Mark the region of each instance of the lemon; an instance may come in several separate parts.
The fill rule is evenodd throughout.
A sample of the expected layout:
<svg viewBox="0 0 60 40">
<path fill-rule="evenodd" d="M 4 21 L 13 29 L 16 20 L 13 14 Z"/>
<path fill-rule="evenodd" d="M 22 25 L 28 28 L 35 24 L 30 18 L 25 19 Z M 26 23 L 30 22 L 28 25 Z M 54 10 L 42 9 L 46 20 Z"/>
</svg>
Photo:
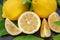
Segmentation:
<svg viewBox="0 0 60 40">
<path fill-rule="evenodd" d="M 20 15 L 27 10 L 28 10 L 28 8 L 26 4 L 25 3 L 24 5 L 22 0 L 10 0 L 6 1 L 3 5 L 2 11 L 3 11 L 2 17 L 4 18 L 8 18 L 12 20 L 17 20 Z"/>
<path fill-rule="evenodd" d="M 32 0 L 33 10 L 34 12 L 38 14 L 41 18 L 47 18 L 52 12 L 56 11 L 57 7 L 57 5 L 56 0 Z"/>
<path fill-rule="evenodd" d="M 44 18 L 42 22 L 41 29 L 40 28 L 40 33 L 41 37 L 46 38 L 50 37 L 51 35 L 51 33 L 49 25 L 45 18 Z"/>
<path fill-rule="evenodd" d="M 48 21 L 49 25 L 52 31 L 57 32 L 55 33 L 60 33 L 60 26 L 55 25 L 54 22 L 56 21 L 60 21 L 60 19 L 59 15 L 55 12 L 54 12 L 49 16 Z"/>
<path fill-rule="evenodd" d="M 41 21 L 39 17 L 36 13 L 28 11 L 28 12 L 23 13 L 19 18 L 18 21 L 18 25 L 20 29 L 21 29 L 23 33 L 30 34 L 32 34 L 38 31 L 40 27 L 41 23 Z"/>
<path fill-rule="evenodd" d="M 7 18 L 6 17 L 5 24 L 5 28 L 6 30 L 9 34 L 15 36 L 13 35 L 17 35 L 21 33 L 22 31 L 12 22 Z"/>
</svg>

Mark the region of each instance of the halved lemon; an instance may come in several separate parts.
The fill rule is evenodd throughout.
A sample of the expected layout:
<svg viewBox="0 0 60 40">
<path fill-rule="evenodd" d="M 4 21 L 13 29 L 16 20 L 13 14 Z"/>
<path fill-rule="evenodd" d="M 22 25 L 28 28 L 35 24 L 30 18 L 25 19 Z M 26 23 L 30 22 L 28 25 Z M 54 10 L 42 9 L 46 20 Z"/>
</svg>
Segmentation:
<svg viewBox="0 0 60 40">
<path fill-rule="evenodd" d="M 36 13 L 28 11 L 28 12 L 23 13 L 19 18 L 18 21 L 18 25 L 20 29 L 21 29 L 23 33 L 30 34 L 32 34 L 38 31 L 40 27 L 41 23 L 41 21 L 39 17 Z"/>
<path fill-rule="evenodd" d="M 56 21 L 60 21 L 60 19 L 59 15 L 55 12 L 54 12 L 49 16 L 48 21 L 49 25 L 52 31 L 59 33 L 60 33 L 60 26 L 55 25 L 54 22 Z"/>
<path fill-rule="evenodd" d="M 51 35 L 51 33 L 50 28 L 46 19 L 44 18 L 42 22 L 41 29 L 40 28 L 40 33 L 41 37 L 46 38 L 50 37 Z"/>
<path fill-rule="evenodd" d="M 15 35 L 17 35 L 21 33 L 22 31 L 12 22 L 7 18 L 6 17 L 5 24 L 5 28 L 8 33 L 14 36 Z"/>
</svg>

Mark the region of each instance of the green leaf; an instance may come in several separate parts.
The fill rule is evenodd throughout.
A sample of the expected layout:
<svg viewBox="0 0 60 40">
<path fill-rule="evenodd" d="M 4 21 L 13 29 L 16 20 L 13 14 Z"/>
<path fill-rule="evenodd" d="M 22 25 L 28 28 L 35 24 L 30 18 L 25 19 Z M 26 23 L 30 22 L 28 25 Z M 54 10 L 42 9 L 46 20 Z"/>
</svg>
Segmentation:
<svg viewBox="0 0 60 40">
<path fill-rule="evenodd" d="M 56 0 L 58 6 L 60 7 L 60 0 Z"/>
<path fill-rule="evenodd" d="M 52 39 L 55 40 L 60 40 L 60 34 L 52 36 Z"/>
<path fill-rule="evenodd" d="M 14 40 L 43 40 L 43 39 L 32 35 L 28 35 L 26 36 L 19 36 L 13 39 Z"/>
<path fill-rule="evenodd" d="M 60 26 L 60 21 L 56 21 L 53 23 L 57 26 Z"/>
<path fill-rule="evenodd" d="M 27 4 L 31 3 L 31 0 L 23 0 L 23 4 Z"/>
<path fill-rule="evenodd" d="M 6 30 L 5 29 L 5 21 L 2 17 L 2 5 L 0 3 L 0 36 L 7 35 L 8 34 Z"/>
<path fill-rule="evenodd" d="M 8 0 L 3 0 L 3 3 L 6 3 L 4 2 Z"/>
<path fill-rule="evenodd" d="M 4 20 L 0 20 L 0 36 L 3 36 L 8 34 L 5 29 L 5 21 Z"/>
<path fill-rule="evenodd" d="M 33 10 L 32 1 L 30 0 L 23 0 L 23 4 L 28 4 L 29 8 L 29 11 L 32 11 Z"/>
<path fill-rule="evenodd" d="M 31 3 L 30 10 L 31 11 L 33 11 L 33 7 Z"/>
</svg>

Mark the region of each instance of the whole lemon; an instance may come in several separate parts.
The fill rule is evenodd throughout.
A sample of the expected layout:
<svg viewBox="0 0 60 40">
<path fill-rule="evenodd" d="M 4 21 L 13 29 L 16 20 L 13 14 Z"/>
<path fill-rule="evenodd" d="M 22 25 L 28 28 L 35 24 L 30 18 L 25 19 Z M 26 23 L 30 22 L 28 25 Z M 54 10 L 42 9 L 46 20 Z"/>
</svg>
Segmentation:
<svg viewBox="0 0 60 40">
<path fill-rule="evenodd" d="M 42 18 L 47 18 L 52 12 L 56 11 L 57 7 L 57 5 L 56 0 L 32 0 L 33 10 L 35 12 Z"/>
<path fill-rule="evenodd" d="M 23 1 L 21 0 L 7 0 L 3 5 L 2 11 L 3 11 L 2 17 L 4 18 L 8 18 L 12 20 L 17 20 L 20 15 L 27 10 L 28 10 L 28 9 L 27 5 L 23 4 Z"/>
</svg>

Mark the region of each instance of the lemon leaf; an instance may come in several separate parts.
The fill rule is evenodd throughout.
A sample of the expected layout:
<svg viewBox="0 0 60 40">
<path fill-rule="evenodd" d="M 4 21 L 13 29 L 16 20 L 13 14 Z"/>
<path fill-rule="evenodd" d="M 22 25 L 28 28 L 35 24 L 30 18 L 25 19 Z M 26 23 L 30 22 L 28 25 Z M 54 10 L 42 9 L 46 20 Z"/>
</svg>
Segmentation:
<svg viewBox="0 0 60 40">
<path fill-rule="evenodd" d="M 6 3 L 4 2 L 8 0 L 3 0 L 3 3 Z"/>
<path fill-rule="evenodd" d="M 6 30 L 5 29 L 5 24 L 4 26 L 5 22 L 4 20 L 0 20 L 0 36 L 3 36 L 8 34 Z"/>
<path fill-rule="evenodd" d="M 5 21 L 2 17 L 2 5 L 0 3 L 0 36 L 7 35 L 8 34 L 6 30 L 5 29 Z"/>
<path fill-rule="evenodd" d="M 23 0 L 23 4 L 27 4 L 31 3 L 31 0 Z"/>
<path fill-rule="evenodd" d="M 30 11 L 33 11 L 33 7 L 31 2 Z"/>
<path fill-rule="evenodd" d="M 60 40 L 60 34 L 52 36 L 52 39 L 55 40 Z"/>
<path fill-rule="evenodd" d="M 60 21 L 55 21 L 54 23 L 55 25 L 60 26 Z"/>
<path fill-rule="evenodd" d="M 23 0 L 23 4 L 28 4 L 29 8 L 29 11 L 32 11 L 33 10 L 32 1 L 30 0 Z"/>
<path fill-rule="evenodd" d="M 19 36 L 13 39 L 14 40 L 43 40 L 43 39 L 32 35 L 28 35 L 26 36 Z"/>
<path fill-rule="evenodd" d="M 59 7 L 60 7 L 60 0 L 56 0 Z"/>
</svg>

